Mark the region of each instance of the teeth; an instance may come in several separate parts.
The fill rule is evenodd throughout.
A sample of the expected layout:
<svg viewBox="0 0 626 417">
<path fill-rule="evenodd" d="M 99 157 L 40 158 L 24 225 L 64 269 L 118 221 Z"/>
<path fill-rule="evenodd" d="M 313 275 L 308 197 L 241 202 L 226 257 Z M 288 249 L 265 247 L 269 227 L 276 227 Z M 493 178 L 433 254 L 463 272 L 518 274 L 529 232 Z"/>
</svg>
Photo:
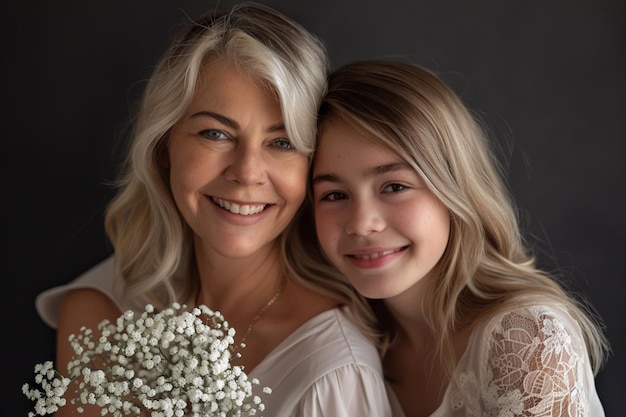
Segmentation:
<svg viewBox="0 0 626 417">
<path fill-rule="evenodd" d="M 212 201 L 222 208 L 226 209 L 232 213 L 242 215 L 253 215 L 263 211 L 266 205 L 242 205 L 224 200 L 216 198 L 212 198 Z"/>
<path fill-rule="evenodd" d="M 379 257 L 388 255 L 396 252 L 399 250 L 387 250 L 387 251 L 372 253 L 370 254 L 354 255 L 353 254 L 354 258 L 368 260 L 375 259 Z"/>
</svg>

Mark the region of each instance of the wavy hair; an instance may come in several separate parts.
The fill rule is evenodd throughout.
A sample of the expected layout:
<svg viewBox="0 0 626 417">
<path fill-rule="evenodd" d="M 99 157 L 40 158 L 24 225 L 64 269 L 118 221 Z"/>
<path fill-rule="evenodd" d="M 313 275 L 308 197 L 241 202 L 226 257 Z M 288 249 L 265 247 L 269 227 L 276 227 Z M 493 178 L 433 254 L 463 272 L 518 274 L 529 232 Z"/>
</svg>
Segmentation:
<svg viewBox="0 0 626 417">
<path fill-rule="evenodd" d="M 123 304 L 129 308 L 137 308 L 149 302 L 161 308 L 175 301 L 186 302 L 194 296 L 198 287 L 197 272 L 193 255 L 192 233 L 177 209 L 170 191 L 167 168 L 167 142 L 171 128 L 183 114 L 191 101 L 199 75 L 208 61 L 220 58 L 229 59 L 245 71 L 266 83 L 279 98 L 286 130 L 296 149 L 309 157 L 314 149 L 317 110 L 325 89 L 329 65 L 325 49 L 322 43 L 302 27 L 276 11 L 256 3 L 241 3 L 225 13 L 211 13 L 188 25 L 175 40 L 159 61 L 147 83 L 135 122 L 128 155 L 118 185 L 119 191 L 106 210 L 105 229 L 115 251 L 117 288 L 123 287 Z"/>
<path fill-rule="evenodd" d="M 389 61 L 355 62 L 339 69 L 330 76 L 328 90 L 320 110 L 320 125 L 333 118 L 339 118 L 353 127 L 374 143 L 391 151 L 407 162 L 423 179 L 430 190 L 447 208 L 450 214 L 451 226 L 448 245 L 436 268 L 438 273 L 427 284 L 423 312 L 436 339 L 438 356 L 450 374 L 456 362 L 451 340 L 458 331 L 468 328 L 482 318 L 523 305 L 542 304 L 563 306 L 579 324 L 584 335 L 594 371 L 598 371 L 604 360 L 608 345 L 597 319 L 586 305 L 564 289 L 552 275 L 538 269 L 535 259 L 520 232 L 518 216 L 511 195 L 504 183 L 501 168 L 491 150 L 491 145 L 481 125 L 450 87 L 430 71 L 409 63 Z"/>
</svg>

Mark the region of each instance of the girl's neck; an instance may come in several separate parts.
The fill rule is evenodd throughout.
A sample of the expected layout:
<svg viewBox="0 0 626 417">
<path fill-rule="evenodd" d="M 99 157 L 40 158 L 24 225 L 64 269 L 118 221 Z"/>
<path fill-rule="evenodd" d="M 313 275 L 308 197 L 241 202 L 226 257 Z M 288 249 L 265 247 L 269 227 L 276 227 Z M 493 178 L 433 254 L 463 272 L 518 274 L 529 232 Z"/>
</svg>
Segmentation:
<svg viewBox="0 0 626 417">
<path fill-rule="evenodd" d="M 384 300 L 384 303 L 400 331 L 411 344 L 423 345 L 425 339 L 431 340 L 433 336 L 424 314 L 422 292 L 418 287 L 422 286 L 420 282 L 416 286 L 402 293 L 390 298 Z"/>
<path fill-rule="evenodd" d="M 437 337 L 429 325 L 424 314 L 422 292 L 415 292 L 411 290 L 397 296 L 384 301 L 398 328 L 397 338 L 383 359 L 383 365 L 385 377 L 398 398 L 407 417 L 415 417 L 430 416 L 440 405 L 448 383 L 446 370 L 441 367 L 437 349 Z"/>
</svg>

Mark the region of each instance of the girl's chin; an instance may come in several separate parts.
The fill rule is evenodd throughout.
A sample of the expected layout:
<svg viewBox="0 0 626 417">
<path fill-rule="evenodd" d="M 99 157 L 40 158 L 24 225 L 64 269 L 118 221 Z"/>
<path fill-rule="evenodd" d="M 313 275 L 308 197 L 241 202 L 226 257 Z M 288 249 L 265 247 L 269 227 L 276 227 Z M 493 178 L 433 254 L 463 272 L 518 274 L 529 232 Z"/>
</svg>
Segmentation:
<svg viewBox="0 0 626 417">
<path fill-rule="evenodd" d="M 363 280 L 359 280 L 359 282 L 353 281 L 350 282 L 360 294 L 365 297 L 371 299 L 383 299 L 393 297 L 398 295 L 398 291 L 385 285 L 380 283 L 370 282 L 363 282 Z"/>
</svg>

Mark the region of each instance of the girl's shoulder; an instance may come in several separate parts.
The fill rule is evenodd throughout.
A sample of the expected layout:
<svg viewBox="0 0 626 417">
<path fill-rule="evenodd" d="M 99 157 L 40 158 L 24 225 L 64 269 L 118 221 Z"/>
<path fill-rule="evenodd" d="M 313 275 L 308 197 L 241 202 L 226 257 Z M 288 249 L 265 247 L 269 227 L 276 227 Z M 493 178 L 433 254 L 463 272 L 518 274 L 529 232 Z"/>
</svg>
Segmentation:
<svg viewBox="0 0 626 417">
<path fill-rule="evenodd" d="M 457 368 L 455 385 L 451 394 L 462 407 L 506 415 L 524 412 L 528 415 L 588 415 L 589 408 L 600 409 L 589 359 L 583 335 L 577 323 L 564 308 L 558 305 L 531 305 L 501 311 L 484 320 L 474 328 L 464 355 Z"/>
<path fill-rule="evenodd" d="M 586 347 L 583 335 L 576 321 L 564 308 L 557 305 L 530 305 L 498 312 L 476 326 L 470 337 L 466 353 L 482 363 L 490 364 L 487 368 L 498 375 L 520 369 L 531 371 L 536 370 L 558 369 L 560 373 L 582 361 L 588 363 Z"/>
<path fill-rule="evenodd" d="M 529 305 L 499 312 L 486 319 L 476 328 L 476 332 L 482 334 L 482 341 L 491 344 L 498 344 L 507 340 L 515 343 L 510 349 L 524 345 L 534 345 L 541 342 L 548 345 L 544 348 L 551 349 L 557 345 L 564 347 L 582 342 L 582 333 L 574 318 L 562 307 L 558 305 Z"/>
</svg>

